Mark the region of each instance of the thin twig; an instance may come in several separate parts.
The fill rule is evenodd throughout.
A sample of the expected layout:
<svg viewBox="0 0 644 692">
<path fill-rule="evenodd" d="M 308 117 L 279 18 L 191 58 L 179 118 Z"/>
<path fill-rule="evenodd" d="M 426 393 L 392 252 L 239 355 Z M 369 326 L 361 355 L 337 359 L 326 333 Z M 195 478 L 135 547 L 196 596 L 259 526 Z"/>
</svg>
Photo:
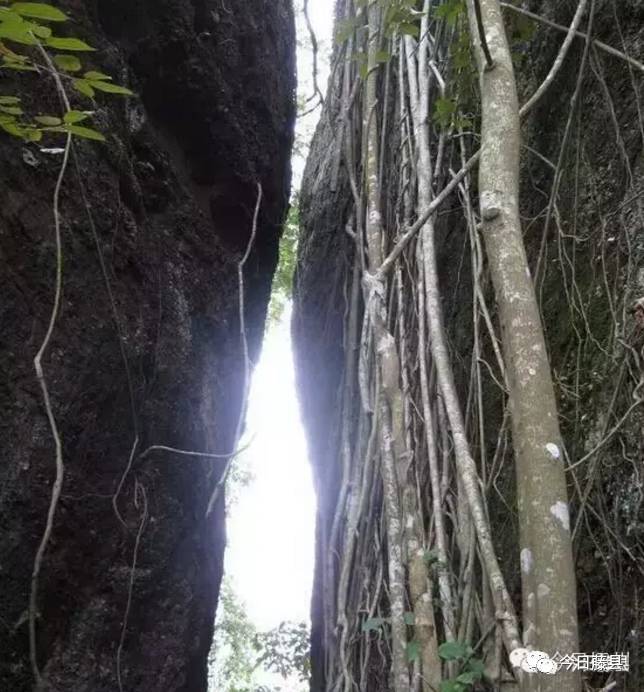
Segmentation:
<svg viewBox="0 0 644 692">
<path fill-rule="evenodd" d="M 486 61 L 486 69 L 491 70 L 494 66 L 494 62 L 491 56 L 485 32 L 481 11 L 480 0 L 473 0 L 477 27 L 480 40 L 480 44 Z"/>
<path fill-rule="evenodd" d="M 243 357 L 244 377 L 242 391 L 242 399 L 232 447 L 237 448 L 242 432 L 246 414 L 250 384 L 251 367 L 245 322 L 245 313 L 244 280 L 243 271 L 253 246 L 256 234 L 263 193 L 261 184 L 257 182 L 257 199 L 253 219 L 251 234 L 245 252 L 238 265 L 239 316 L 239 326 Z M 213 490 L 206 511 L 206 516 L 209 516 L 214 507 L 221 492 L 225 485 L 234 456 L 227 461 L 223 474 Z"/>
<path fill-rule="evenodd" d="M 122 474 L 112 499 L 112 505 L 116 516 L 125 529 L 127 525 L 118 508 L 118 499 L 127 478 L 130 472 L 139 442 L 139 436 L 136 435 L 128 458 L 128 462 Z"/>
<path fill-rule="evenodd" d="M 61 222 L 59 204 L 62 185 L 68 163 L 71 146 L 72 135 L 68 132 L 62 163 L 55 186 L 53 201 L 53 210 L 56 250 L 56 272 L 54 302 L 45 336 L 33 361 L 52 435 L 54 439 L 56 476 L 53 484 L 45 529 L 35 557 L 31 580 L 31 588 L 29 604 L 29 645 L 32 670 L 38 686 L 42 684 L 42 678 L 38 667 L 37 656 L 36 625 L 38 592 L 38 581 L 44 556 L 53 528 L 54 520 L 63 485 L 64 475 L 64 464 L 61 437 L 52 407 L 47 383 L 42 364 L 42 360 L 50 343 L 59 313 L 62 293 L 63 269 Z M 70 110 L 69 102 L 59 76 L 49 56 L 39 42 L 37 46 L 50 67 L 59 94 L 67 111 Z"/>
<path fill-rule="evenodd" d="M 502 7 L 531 18 L 545 25 L 563 32 L 568 32 L 569 28 L 555 22 L 521 7 L 507 2 L 500 2 Z M 624 53 L 598 40 L 593 39 L 592 44 L 601 50 L 613 56 L 625 61 L 640 71 L 644 72 L 644 64 L 638 61 Z M 587 39 L 587 34 L 578 30 L 574 30 L 574 37 Z"/>
<path fill-rule="evenodd" d="M 309 33 L 312 48 L 313 76 L 313 80 L 314 94 L 306 101 L 308 102 L 317 96 L 319 101 L 313 110 L 319 105 L 324 105 L 325 100 L 322 92 L 318 84 L 318 43 L 317 38 L 308 14 L 308 4 L 309 0 L 303 0 L 303 12 L 307 29 Z"/>
<path fill-rule="evenodd" d="M 127 600 L 116 657 L 117 679 L 120 692 L 123 692 L 121 665 L 121 660 L 131 605 L 132 601 L 138 555 L 141 539 L 148 515 L 148 504 L 146 491 L 144 486 L 140 484 L 137 479 L 135 483 L 134 494 L 134 504 L 137 509 L 142 501 L 142 508 L 141 519 L 135 542 L 129 579 Z"/>
<path fill-rule="evenodd" d="M 158 451 L 164 451 L 179 455 L 193 457 L 219 459 L 229 459 L 237 456 L 247 449 L 252 443 L 252 438 L 247 444 L 229 453 L 223 454 L 210 453 L 194 451 L 184 450 L 162 445 L 152 445 L 139 455 L 139 459 L 143 459 L 153 452 Z"/>
<path fill-rule="evenodd" d="M 565 470 L 570 471 L 576 468 L 585 462 L 595 454 L 611 440 L 612 438 L 619 430 L 635 408 L 636 408 L 644 403 L 644 399 L 639 399 L 630 406 L 620 419 L 602 439 L 587 453 L 574 463 L 567 466 Z"/>
<path fill-rule="evenodd" d="M 567 31 L 567 35 L 548 74 L 539 87 L 521 109 L 521 115 L 531 109 L 541 98 L 552 83 L 556 75 L 559 71 L 563 63 L 568 52 L 586 7 L 587 0 L 580 0 L 570 26 Z"/>
<path fill-rule="evenodd" d="M 115 513 L 121 524 L 125 526 L 125 522 L 119 512 L 117 504 L 119 495 L 131 467 L 134 455 L 139 442 L 139 427 L 133 381 L 127 355 L 125 341 L 113 291 L 100 243 L 90 204 L 87 195 L 75 147 L 72 144 L 72 152 L 81 195 L 88 219 L 98 258 L 104 283 L 108 297 L 113 320 L 118 338 L 121 357 L 125 371 L 127 381 L 131 416 L 134 433 L 134 441 L 126 468 L 120 479 L 117 489 L 112 498 L 112 502 Z"/>
</svg>

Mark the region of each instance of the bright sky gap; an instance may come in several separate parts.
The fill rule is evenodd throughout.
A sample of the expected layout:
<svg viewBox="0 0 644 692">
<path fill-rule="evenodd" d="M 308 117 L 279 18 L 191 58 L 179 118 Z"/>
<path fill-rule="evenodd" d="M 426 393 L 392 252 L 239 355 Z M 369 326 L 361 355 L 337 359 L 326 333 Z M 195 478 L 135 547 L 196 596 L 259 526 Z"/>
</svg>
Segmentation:
<svg viewBox="0 0 644 692">
<path fill-rule="evenodd" d="M 243 447 L 248 446 L 238 460 L 240 471 L 251 475 L 249 485 L 233 490 L 237 496 L 230 509 L 227 521 L 227 545 L 225 557 L 225 574 L 254 625 L 262 631 L 276 627 L 284 620 L 308 623 L 314 563 L 315 500 L 304 432 L 298 407 L 290 332 L 291 309 L 289 304 L 279 323 L 268 326 L 260 357 L 253 374 Z M 309 15 L 319 44 L 318 65 L 318 83 L 324 92 L 328 76 L 328 53 L 331 47 L 333 4 L 325 0 L 309 0 Z M 308 32 L 301 11 L 301 0 L 296 0 L 298 43 L 298 99 L 300 103 L 313 94 L 312 57 Z M 307 146 L 293 158 L 293 190 L 300 186 L 308 145 L 319 116 L 319 109 L 297 122 L 297 135 Z M 267 675 L 261 682 L 284 682 Z M 291 691 L 290 684 L 282 688 Z"/>
</svg>

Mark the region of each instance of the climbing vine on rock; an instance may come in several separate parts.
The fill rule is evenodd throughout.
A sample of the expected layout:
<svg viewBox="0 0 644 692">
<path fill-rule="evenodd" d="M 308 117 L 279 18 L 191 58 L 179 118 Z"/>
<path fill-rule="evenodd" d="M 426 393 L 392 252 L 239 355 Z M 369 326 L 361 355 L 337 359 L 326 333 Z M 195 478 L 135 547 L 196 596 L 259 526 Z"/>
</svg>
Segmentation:
<svg viewBox="0 0 644 692">
<path fill-rule="evenodd" d="M 68 91 L 70 86 L 85 97 L 93 97 L 97 91 L 123 95 L 133 94 L 128 88 L 113 83 L 109 75 L 93 70 L 85 70 L 77 54 L 95 50 L 83 40 L 72 36 L 58 36 L 51 28 L 69 21 L 66 14 L 51 4 L 0 0 L 0 52 L 2 59 L 1 70 L 34 73 L 36 77 L 45 76 L 53 80 L 61 106 L 61 115 L 26 113 L 21 103 L 26 100 L 37 102 L 37 78 L 29 94 L 0 94 L 0 129 L 11 136 L 27 142 L 40 142 L 47 133 L 60 133 L 66 136 L 62 159 L 53 194 L 52 209 L 56 250 L 54 296 L 47 329 L 33 362 L 54 445 L 55 457 L 55 476 L 52 486 L 45 528 L 34 558 L 28 613 L 30 662 L 36 686 L 40 688 L 44 684 L 39 662 L 37 627 L 39 607 L 39 579 L 52 532 L 63 485 L 65 468 L 61 435 L 51 401 L 48 382 L 43 363 L 52 339 L 61 307 L 63 287 L 63 250 L 60 196 L 72 149 L 73 137 L 79 137 L 103 142 L 104 134 L 84 124 L 93 113 L 72 108 Z M 116 652 L 118 685 L 121 690 L 121 652 L 126 629 L 130 603 L 128 599 L 120 643 Z M 144 507 L 138 538 L 145 527 L 147 516 L 147 500 L 144 489 L 137 492 L 137 503 Z M 104 271 L 109 292 L 109 281 Z M 120 517 L 114 502 L 116 515 Z"/>
<path fill-rule="evenodd" d="M 8 4 L 8 0 L 0 0 L 0 53 L 2 57 L 1 70 L 35 73 L 39 76 L 46 75 L 54 76 L 62 89 L 71 88 L 86 97 L 93 98 L 97 91 L 110 94 L 133 95 L 130 89 L 114 83 L 111 76 L 96 70 L 85 70 L 77 53 L 87 53 L 95 50 L 83 40 L 75 37 L 55 35 L 53 28 L 68 21 L 68 16 L 58 8 L 45 3 L 19 2 Z M 98 131 L 80 123 L 87 121 L 93 112 L 66 108 L 62 115 L 27 113 L 22 104 L 22 94 L 0 95 L 0 128 L 10 135 L 31 142 L 39 142 L 45 133 L 62 133 L 104 142 L 105 136 Z"/>
<path fill-rule="evenodd" d="M 595 446 L 575 459 L 560 430 L 569 425 L 558 409 L 565 393 L 549 360 L 549 346 L 540 285 L 556 262 L 573 312 L 578 355 L 598 339 L 590 331 L 585 304 L 594 296 L 592 283 L 582 299 L 575 262 L 578 246 L 588 241 L 562 224 L 560 184 L 574 122 L 571 114 L 555 163 L 521 136 L 521 123 L 551 92 L 575 39 L 582 50 L 579 82 L 568 98 L 576 119 L 581 83 L 590 63 L 619 134 L 598 51 L 627 63 L 636 99 L 644 66 L 630 55 L 596 41 L 579 28 L 582 15 L 592 28 L 594 5 L 581 0 L 569 26 L 563 27 L 523 9 L 523 4 L 489 0 L 401 2 L 346 0 L 340 3 L 333 76 L 328 99 L 336 108 L 321 131 L 310 180 L 303 182 L 311 195 L 301 226 L 328 233 L 327 198 L 318 176 L 331 155 L 346 178 L 346 207 L 335 220 L 336 232 L 349 239 L 344 261 L 344 360 L 339 390 L 334 395 L 332 456 L 338 470 L 338 490 L 322 500 L 330 509 L 320 528 L 321 660 L 318 675 L 328 690 L 382 689 L 464 692 L 478 685 L 527 684 L 520 664 L 527 651 L 574 652 L 579 647 L 574 557 L 584 519 L 589 525 L 589 495 L 598 475 L 596 465 L 582 487 L 579 471 L 643 403 L 636 330 L 625 340 L 617 336 L 626 318 L 613 304 L 628 305 L 636 284 L 631 230 L 624 263 L 612 279 L 605 278 L 607 310 L 613 315 L 611 344 L 620 341 L 627 364 L 620 385 L 621 408 Z M 540 82 L 519 71 L 537 24 L 557 28 L 561 41 Z M 581 684 L 578 674 L 562 669 L 539 680 L 541 690 L 579 691 Z M 535 161 L 548 170 L 522 199 L 520 189 L 522 166 Z M 620 557 L 641 574 L 642 543 L 627 541 L 622 533 Z M 542 224 L 541 247 L 528 258 L 525 235 Z M 631 296 L 617 299 L 610 283 L 623 276 Z M 581 187 L 578 171 L 587 153 L 579 145 L 571 190 Z M 622 438 L 624 459 L 638 455 L 632 441 Z M 301 263 L 310 261 L 303 243 Z M 503 516 L 505 532 L 495 531 Z M 593 522 L 607 517 L 594 511 Z"/>
</svg>

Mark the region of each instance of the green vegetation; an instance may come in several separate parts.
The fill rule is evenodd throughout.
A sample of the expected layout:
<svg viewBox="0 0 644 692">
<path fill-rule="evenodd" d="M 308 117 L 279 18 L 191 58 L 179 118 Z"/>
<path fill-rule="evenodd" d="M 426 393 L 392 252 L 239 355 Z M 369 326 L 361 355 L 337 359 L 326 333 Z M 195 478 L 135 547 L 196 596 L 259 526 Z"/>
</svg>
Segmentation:
<svg viewBox="0 0 644 692">
<path fill-rule="evenodd" d="M 211 688 L 228 692 L 242 692 L 250 689 L 253 675 L 255 655 L 251 644 L 256 634 L 255 629 L 228 580 L 224 580 L 220 594 L 214 641 L 214 656 L 211 662 Z"/>
<path fill-rule="evenodd" d="M 61 116 L 48 114 L 28 114 L 23 105 L 23 95 L 0 95 L 0 129 L 12 136 L 31 142 L 39 142 L 45 133 L 61 133 L 99 141 L 105 141 L 105 136 L 93 128 L 78 124 L 91 118 L 92 112 L 70 109 L 66 88 L 70 86 L 85 97 L 93 98 L 97 91 L 112 94 L 133 95 L 128 88 L 113 83 L 111 76 L 94 70 L 83 71 L 82 63 L 75 53 L 91 52 L 96 50 L 82 40 L 75 37 L 55 36 L 50 24 L 64 24 L 69 18 L 61 10 L 46 3 L 14 2 L 7 6 L 7 0 L 0 0 L 0 54 L 2 58 L 0 69 L 49 75 L 55 79 L 58 91 L 64 105 L 64 112 Z M 51 54 L 49 50 L 64 51 Z"/>
<path fill-rule="evenodd" d="M 308 680 L 310 672 L 309 649 L 309 633 L 307 625 L 303 623 L 282 622 L 278 627 L 267 632 L 257 634 L 255 642 L 261 654 L 257 663 L 272 672 L 280 674 L 285 679 L 295 675 L 303 683 Z"/>
<path fill-rule="evenodd" d="M 438 654 L 443 660 L 457 663 L 460 670 L 456 677 L 441 681 L 440 692 L 465 692 L 471 689 L 474 684 L 482 679 L 485 667 L 483 661 L 473 657 L 474 652 L 471 647 L 457 641 L 449 641 L 442 644 L 438 647 Z"/>
<path fill-rule="evenodd" d="M 213 648 L 210 664 L 210 688 L 219 692 L 280 692 L 281 686 L 263 684 L 262 677 L 266 678 L 268 673 L 278 674 L 286 681 L 296 678 L 301 682 L 303 691 L 309 678 L 309 632 L 305 623 L 282 622 L 279 626 L 267 632 L 258 632 L 251 621 L 228 580 L 224 579 L 220 595 Z"/>
<path fill-rule="evenodd" d="M 468 692 L 483 677 L 485 668 L 483 661 L 474 657 L 474 650 L 469 646 L 459 641 L 446 641 L 437 648 L 438 655 L 442 660 L 456 664 L 458 672 L 454 677 L 443 680 L 440 684 L 440 692 Z M 361 628 L 363 633 L 375 633 L 379 636 L 389 640 L 391 635 L 389 628 L 392 618 L 378 617 L 371 617 L 364 621 Z M 411 639 L 406 646 L 406 657 L 408 662 L 419 660 L 421 653 L 421 643 L 416 639 Z M 413 612 L 407 610 L 404 614 L 404 621 L 406 626 L 411 627 L 415 626 L 415 617 Z"/>
<path fill-rule="evenodd" d="M 297 254 L 297 244 L 299 228 L 299 197 L 295 193 L 285 224 L 279 247 L 279 263 L 273 281 L 271 297 L 269 305 L 269 325 L 279 322 L 292 295 L 292 286 Z"/>
</svg>

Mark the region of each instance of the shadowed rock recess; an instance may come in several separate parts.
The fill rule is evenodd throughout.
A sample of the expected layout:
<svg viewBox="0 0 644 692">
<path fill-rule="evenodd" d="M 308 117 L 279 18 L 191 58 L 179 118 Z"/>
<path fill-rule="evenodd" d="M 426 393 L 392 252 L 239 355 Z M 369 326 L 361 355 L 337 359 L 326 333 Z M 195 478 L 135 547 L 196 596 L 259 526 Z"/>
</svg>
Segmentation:
<svg viewBox="0 0 644 692">
<path fill-rule="evenodd" d="M 40 576 L 37 627 L 38 659 L 47 691 L 115 692 L 117 685 L 117 649 L 122 638 L 121 677 L 125 691 L 205 691 L 207 662 L 222 571 L 225 536 L 223 502 L 205 519 L 206 504 L 222 470 L 221 462 L 157 452 L 140 459 L 137 453 L 154 444 L 207 452 L 230 452 L 240 404 L 243 370 L 238 317 L 237 264 L 250 236 L 258 181 L 264 190 L 256 241 L 245 269 L 246 319 L 251 358 L 258 354 L 290 188 L 290 156 L 294 118 L 294 24 L 290 0 L 69 0 L 56 3 L 74 19 L 74 33 L 98 49 L 85 62 L 136 91 L 134 99 L 97 98 L 95 121 L 109 137 L 106 145 L 78 140 L 61 192 L 64 298 L 44 366 L 63 449 L 66 479 Z M 34 556 L 44 531 L 55 467 L 54 446 L 32 361 L 43 339 L 53 302 L 55 267 L 52 197 L 61 159 L 6 136 L 0 140 L 0 359 L 2 374 L 0 392 L 0 691 L 22 692 L 34 688 L 29 659 L 27 613 Z M 49 80 L 28 74 L 3 83 L 3 94 L 17 86 L 36 112 L 56 112 L 58 99 Z M 111 503 L 138 434 L 138 447 L 117 502 L 125 527 L 118 519 Z M 96 248 L 92 225 L 105 263 L 116 310 L 117 329 Z M 71 94 L 74 107 L 87 109 L 89 102 Z M 131 578 L 134 583 L 125 631 L 124 621 Z M 140 533 L 135 572 L 131 572 L 136 538 Z M 122 356 L 129 364 L 130 387 Z"/>
<path fill-rule="evenodd" d="M 642 178 L 644 167 L 641 126 L 642 80 L 624 61 L 602 55 L 600 74 L 596 63 L 585 72 L 567 154 L 563 161 L 556 223 L 549 224 L 540 297 L 565 443 L 573 461 L 588 453 L 617 420 L 610 414 L 621 391 L 625 357 L 617 342 L 606 338 L 614 320 L 622 324 L 622 346 L 641 352 L 644 334 L 629 309 L 644 294 Z M 359 349 L 358 343 L 346 344 L 345 319 L 351 289 L 354 243 L 345 230 L 353 203 L 344 161 L 340 167 L 341 66 L 336 66 L 306 168 L 300 200 L 301 231 L 294 294 L 293 338 L 299 391 L 318 495 L 316 570 L 312 608 L 312 691 L 323 692 L 334 682 L 325 679 L 325 658 L 340 656 L 337 621 L 325 623 L 321 550 L 331 532 L 342 476 L 340 445 L 342 422 L 341 405 L 345 349 Z M 633 550 L 644 538 L 641 489 L 642 436 L 641 406 L 603 447 L 581 488 L 569 485 L 573 522 L 577 520 L 581 494 L 587 512 L 574 537 L 580 626 L 580 651 L 630 652 L 631 673 L 620 679 L 618 689 L 642 690 L 642 605 L 644 597 L 641 558 L 623 561 L 624 549 Z M 525 241 L 531 268 L 539 256 L 553 172 L 570 112 L 570 101 L 577 83 L 584 42 L 576 41 L 553 85 L 523 125 L 521 193 Z M 441 291 L 452 364 L 465 411 L 472 356 L 472 289 L 469 242 L 455 194 L 443 206 L 436 224 Z M 490 493 L 489 503 L 495 546 L 514 601 L 520 605 L 520 580 L 513 466 L 509 461 L 497 479 L 499 493 Z M 644 57 L 644 15 L 641 1 L 595 2 L 593 36 L 642 61 Z M 538 24 L 532 36 L 523 43 L 518 93 L 523 104 L 548 73 L 565 35 Z M 400 149 L 397 56 L 389 74 L 389 129 L 384 133 L 383 198 L 399 187 Z M 493 457 L 503 413 L 497 385 L 487 382 L 483 394 L 489 459 Z M 389 690 L 390 653 L 384 645 L 372 657 L 372 669 L 364 672 L 369 692 Z M 520 5 L 567 27 L 578 3 L 533 0 Z M 572 308 L 570 294 L 562 280 L 562 265 L 571 260 L 584 315 Z M 334 589 L 337 584 L 346 510 L 341 515 L 338 543 L 327 549 L 336 566 Z M 579 237 L 573 260 L 561 258 L 561 238 Z M 358 628 L 367 610 L 358 614 L 353 647 L 358 638 L 370 636 Z M 624 412 L 634 401 L 626 394 L 619 405 Z M 384 511 L 379 506 L 371 509 L 378 521 Z M 612 534 L 601 517 L 611 517 Z M 617 315 L 610 295 L 618 296 Z M 386 98 L 382 82 L 378 98 Z M 389 614 L 386 598 L 382 614 Z"/>
</svg>

